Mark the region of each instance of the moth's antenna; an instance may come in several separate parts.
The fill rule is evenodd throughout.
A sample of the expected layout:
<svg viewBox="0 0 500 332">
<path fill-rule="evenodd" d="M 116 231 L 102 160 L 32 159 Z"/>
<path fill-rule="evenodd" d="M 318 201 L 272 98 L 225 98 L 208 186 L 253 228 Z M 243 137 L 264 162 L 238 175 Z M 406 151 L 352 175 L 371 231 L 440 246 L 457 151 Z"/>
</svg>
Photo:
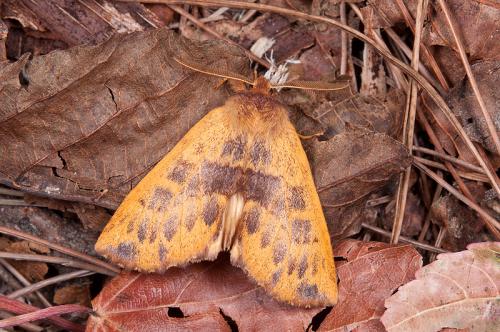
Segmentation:
<svg viewBox="0 0 500 332">
<path fill-rule="evenodd" d="M 331 91 L 341 90 L 343 89 L 350 88 L 350 80 L 341 80 L 334 82 L 310 81 L 304 81 L 296 80 L 280 84 L 272 85 L 272 88 L 280 89 L 281 88 L 292 88 L 306 90 Z"/>
<path fill-rule="evenodd" d="M 253 86 L 255 83 L 244 76 L 233 72 L 229 73 L 214 67 L 210 66 L 205 66 L 191 62 L 187 60 L 181 60 L 174 57 L 174 60 L 183 66 L 202 73 L 223 78 L 240 81 L 249 84 Z"/>
</svg>

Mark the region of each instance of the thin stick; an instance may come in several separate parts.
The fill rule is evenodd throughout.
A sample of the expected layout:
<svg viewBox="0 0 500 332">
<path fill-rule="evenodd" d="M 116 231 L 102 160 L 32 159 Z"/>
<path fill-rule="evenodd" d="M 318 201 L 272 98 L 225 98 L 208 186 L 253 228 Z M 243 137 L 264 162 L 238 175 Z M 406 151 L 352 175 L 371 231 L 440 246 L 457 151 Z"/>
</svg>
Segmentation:
<svg viewBox="0 0 500 332">
<path fill-rule="evenodd" d="M 70 304 L 40 309 L 25 304 L 15 300 L 10 299 L 0 294 L 0 304 L 2 304 L 2 309 L 17 313 L 22 312 L 30 312 L 20 315 L 0 320 L 0 328 L 5 328 L 18 325 L 24 323 L 42 319 L 47 319 L 53 323 L 61 327 L 71 331 L 84 331 L 84 327 L 56 316 L 67 313 L 88 312 L 92 309 L 76 304 Z"/>
<path fill-rule="evenodd" d="M 409 243 L 419 248 L 433 252 L 441 253 L 445 253 L 449 251 L 447 251 L 443 249 L 435 247 L 434 246 L 419 242 L 415 240 L 401 236 L 400 237 L 401 242 L 404 242 Z M 386 231 L 378 227 L 374 226 L 368 224 L 363 222 L 362 227 L 370 230 L 386 237 L 391 237 L 391 232 Z"/>
<path fill-rule="evenodd" d="M 435 156 L 444 160 L 449 161 L 458 165 L 462 166 L 478 173 L 485 174 L 483 169 L 475 165 L 463 160 L 454 157 L 444 153 L 441 153 L 437 151 L 423 147 L 413 146 L 413 151 L 417 151 L 434 156 Z"/>
<path fill-rule="evenodd" d="M 327 17 L 312 15 L 294 10 L 271 5 L 247 3 L 240 1 L 216 0 L 144 0 L 143 3 L 187 4 L 211 7 L 226 7 L 248 9 L 253 9 L 287 15 L 301 19 L 309 20 L 334 25 L 344 30 L 355 37 L 371 45 L 391 63 L 399 68 L 414 79 L 425 89 L 436 104 L 443 112 L 452 125 L 458 133 L 486 173 L 493 188 L 500 196 L 500 185 L 497 184 L 495 177 L 489 169 L 481 156 L 456 117 L 443 99 L 426 79 L 416 71 L 394 56 L 386 49 L 371 38 L 349 26 L 345 25 L 338 21 Z M 119 0 L 123 2 L 137 2 L 134 0 Z"/>
<path fill-rule="evenodd" d="M 494 228 L 500 231 L 500 223 L 496 219 L 491 216 L 485 211 L 476 203 L 471 200 L 462 194 L 445 181 L 435 173 L 418 161 L 414 160 L 413 163 L 414 165 L 422 170 L 429 176 L 432 178 L 444 188 L 447 190 L 458 199 L 476 211 L 480 215 L 482 216 L 484 221 Z"/>
<path fill-rule="evenodd" d="M 37 325 L 30 323 L 25 323 L 23 324 L 19 324 L 18 326 L 23 329 L 29 332 L 43 332 L 45 329 Z M 2 319 L 12 317 L 16 315 L 14 315 L 4 311 L 0 311 L 0 318 Z"/>
<path fill-rule="evenodd" d="M 393 244 L 398 243 L 403 221 L 406 204 L 407 194 L 409 186 L 411 171 L 411 166 L 408 166 L 400 179 L 396 199 L 395 213 L 391 238 L 390 242 Z M 410 152 L 412 149 L 414 132 L 414 128 L 418 98 L 418 85 L 412 80 L 410 83 L 409 90 L 407 94 L 407 110 L 403 130 L 404 134 L 403 138 L 403 142 Z M 418 70 L 420 48 L 420 44 L 424 19 L 426 15 L 426 9 L 428 6 L 428 0 L 419 0 L 417 6 L 416 29 L 414 38 L 413 51 L 411 63 L 412 68 Z"/>
<path fill-rule="evenodd" d="M 461 177 L 467 179 L 475 181 L 484 182 L 488 183 L 488 180 L 486 176 L 482 174 L 476 173 L 462 172 L 464 171 L 456 170 L 457 174 Z M 449 172 L 451 171 L 444 164 L 434 161 L 419 157 L 415 156 L 413 158 L 418 161 L 425 165 L 440 169 Z"/>
<path fill-rule="evenodd" d="M 480 109 L 486 122 L 489 133 L 492 138 L 496 148 L 497 154 L 500 154 L 500 139 L 497 133 L 495 125 L 492 119 L 490 114 L 487 109 L 481 94 L 467 57 L 463 44 L 456 29 L 448 7 L 444 0 L 437 0 L 444 14 L 453 36 L 459 52 L 459 54 L 465 69 L 470 83 L 480 107 Z"/>
<path fill-rule="evenodd" d="M 72 279 L 82 277 L 93 275 L 95 273 L 85 270 L 74 271 L 69 273 L 63 274 L 50 278 L 41 281 L 30 285 L 21 289 L 19 289 L 7 295 L 8 298 L 15 299 L 19 297 L 24 296 L 40 289 L 48 286 L 54 284 Z"/>
<path fill-rule="evenodd" d="M 30 241 L 36 243 L 41 244 L 67 255 L 74 257 L 87 262 L 104 268 L 115 274 L 119 274 L 121 270 L 117 267 L 90 256 L 69 248 L 64 247 L 50 242 L 20 231 L 14 230 L 0 225 L 0 233 L 12 236 Z"/>
<path fill-rule="evenodd" d="M 421 46 L 423 54 L 430 64 L 434 72 L 438 78 L 444 90 L 447 91 L 449 90 L 449 86 L 440 68 L 429 49 L 424 43 Z M 401 0 L 397 0 L 396 2 L 401 11 L 406 22 L 407 26 L 409 26 L 413 33 L 415 33 L 415 23 L 403 1 Z M 392 28 L 387 28 L 386 33 L 388 29 L 392 30 Z"/>
<path fill-rule="evenodd" d="M 343 30 L 341 30 L 341 54 L 340 73 L 341 75 L 345 75 L 347 71 L 347 53 L 348 47 L 347 45 L 348 41 L 346 32 Z M 340 4 L 340 15 L 341 23 L 345 25 L 347 25 L 346 13 L 346 5 L 344 0 Z"/>
<path fill-rule="evenodd" d="M 66 266 L 75 268 L 88 270 L 111 276 L 115 276 L 116 274 L 106 269 L 101 268 L 94 265 L 73 260 L 70 258 L 66 258 L 51 256 L 31 254 L 21 254 L 17 253 L 5 252 L 0 251 L 0 258 L 3 258 L 19 260 L 25 260 L 42 262 L 60 264 Z"/>
</svg>

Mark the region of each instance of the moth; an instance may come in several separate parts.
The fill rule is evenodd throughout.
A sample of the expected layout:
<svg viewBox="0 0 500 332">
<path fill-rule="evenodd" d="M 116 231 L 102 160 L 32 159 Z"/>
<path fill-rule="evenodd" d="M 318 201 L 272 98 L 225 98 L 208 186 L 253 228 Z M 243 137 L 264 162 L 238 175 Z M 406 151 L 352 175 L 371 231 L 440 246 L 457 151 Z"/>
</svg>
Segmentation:
<svg viewBox="0 0 500 332">
<path fill-rule="evenodd" d="M 326 223 L 309 164 L 298 134 L 289 120 L 286 108 L 271 95 L 271 88 L 291 87 L 324 90 L 343 89 L 349 84 L 343 82 L 326 84 L 297 82 L 274 86 L 262 76 L 253 81 L 233 73 L 229 78 L 252 85 L 252 90 L 241 91 L 228 99 L 223 106 L 213 109 L 188 131 L 172 150 L 156 165 L 126 197 L 102 232 L 95 246 L 97 252 L 126 269 L 160 273 L 173 266 L 184 266 L 189 263 L 205 260 L 215 260 L 221 251 L 229 251 L 232 264 L 241 268 L 258 284 L 276 299 L 294 305 L 305 307 L 331 305 L 337 303 L 337 284 L 332 249 Z M 214 68 L 209 71 L 201 69 L 194 64 L 176 60 L 186 67 L 226 78 Z"/>
</svg>

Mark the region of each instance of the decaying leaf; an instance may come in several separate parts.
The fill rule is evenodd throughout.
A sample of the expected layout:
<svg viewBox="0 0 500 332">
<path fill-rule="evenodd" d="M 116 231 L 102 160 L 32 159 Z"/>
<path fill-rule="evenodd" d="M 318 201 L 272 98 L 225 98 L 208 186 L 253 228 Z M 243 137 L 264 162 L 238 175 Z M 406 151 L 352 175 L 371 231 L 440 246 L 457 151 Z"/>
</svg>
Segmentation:
<svg viewBox="0 0 500 332">
<path fill-rule="evenodd" d="M 226 257 L 214 261 L 190 265 L 184 269 L 172 268 L 163 275 L 128 273 L 120 275 L 107 284 L 102 292 L 92 301 L 95 314 L 89 318 L 87 331 L 110 331 L 121 329 L 126 330 L 134 327 L 137 321 L 141 321 L 144 329 L 156 328 L 167 329 L 182 328 L 187 320 L 198 320 L 212 323 L 222 316 L 241 331 L 304 331 L 311 323 L 313 317 L 322 308 L 310 309 L 298 308 L 276 302 L 261 289 L 248 279 L 242 271 L 230 265 Z M 320 326 L 320 330 L 350 331 L 356 327 L 381 326 L 378 319 L 384 310 L 383 300 L 402 284 L 412 279 L 415 272 L 421 265 L 421 257 L 410 245 L 394 246 L 376 242 L 366 243 L 348 239 L 336 247 L 337 256 L 346 258 L 338 264 L 338 275 L 340 279 L 339 302 Z"/>
<path fill-rule="evenodd" d="M 438 331 L 444 327 L 463 329 L 470 331 L 498 331 L 500 327 L 500 265 L 499 260 L 500 242 L 484 242 L 469 245 L 466 251 L 438 255 L 436 261 L 420 269 L 416 274 L 416 279 L 401 287 L 398 292 L 386 300 L 385 305 L 387 309 L 381 320 L 387 330 L 391 332 L 400 331 Z"/>
<path fill-rule="evenodd" d="M 0 182 L 26 191 L 61 199 L 84 202 L 115 208 L 125 195 L 149 169 L 169 151 L 194 123 L 198 121 L 207 111 L 222 103 L 227 94 L 226 89 L 215 89 L 220 78 L 198 73 L 189 72 L 175 61 L 174 57 L 188 57 L 192 61 L 209 64 L 236 72 L 245 73 L 247 61 L 236 48 L 216 41 L 200 43 L 190 42 L 165 29 L 118 35 L 97 46 L 83 46 L 35 57 L 30 61 L 27 56 L 0 69 L 0 93 L 3 101 L 0 105 L 0 140 L 9 143 L 0 146 Z M 200 93 L 208 88 L 212 89 L 212 93 Z"/>
<path fill-rule="evenodd" d="M 487 233 L 483 232 L 484 224 L 478 217 L 476 213 L 459 201 L 453 196 L 449 194 L 441 197 L 433 203 L 430 210 L 432 222 L 437 224 L 443 229 L 444 233 L 441 245 L 442 248 L 451 251 L 456 251 L 465 250 L 468 244 L 476 242 L 481 242 L 491 240 Z M 479 194 L 474 196 L 479 198 Z"/>
<path fill-rule="evenodd" d="M 91 305 L 90 304 L 90 288 L 88 283 L 74 283 L 59 288 L 55 290 L 53 300 L 54 303 L 59 305 L 64 304 L 79 304 L 87 306 Z"/>
<path fill-rule="evenodd" d="M 46 263 L 40 262 L 9 260 L 9 261 L 28 281 L 33 282 L 37 282 L 43 280 L 48 271 L 48 267 Z M 30 242 L 26 241 L 17 241 L 12 243 L 2 250 L 13 253 L 28 254 L 40 254 L 36 244 L 34 247 L 30 246 Z M 43 250 L 48 248 L 42 247 L 42 251 Z"/>
<path fill-rule="evenodd" d="M 379 319 L 384 311 L 384 300 L 389 296 L 401 285 L 413 279 L 415 273 L 422 265 L 422 258 L 411 245 L 399 245 L 395 246 L 377 242 L 364 242 L 353 240 L 345 240 L 334 248 L 336 257 L 342 257 L 346 261 L 341 261 L 337 264 L 339 281 L 339 302 L 328 315 L 320 326 L 320 331 L 335 331 L 342 332 L 355 330 L 360 331 L 384 331 Z"/>
<path fill-rule="evenodd" d="M 357 204 L 368 197 L 368 195 L 384 186 L 391 177 L 409 165 L 410 159 L 407 151 L 402 144 L 386 135 L 360 130 L 350 130 L 338 135 L 327 141 L 314 141 L 309 146 L 308 152 L 312 161 L 314 177 L 328 223 L 331 223 L 330 235 L 335 238 L 341 238 L 354 234 L 356 229 L 352 224 L 344 224 L 344 222 L 356 221 L 358 228 L 362 220 L 343 219 L 337 217 L 344 207 Z"/>
<path fill-rule="evenodd" d="M 187 328 L 186 324 L 197 324 L 205 330 L 210 330 L 210 326 L 218 326 L 212 330 L 230 330 L 227 320 L 241 331 L 306 330 L 312 318 L 320 309 L 310 309 L 296 308 L 276 302 L 246 276 L 240 269 L 232 267 L 226 257 L 212 263 L 208 262 L 189 265 L 185 268 L 170 268 L 164 275 L 152 274 L 124 273 L 114 278 L 92 302 L 96 314 L 89 318 L 86 331 L 100 331 L 131 330 L 140 324 L 142 330 L 170 330 Z"/>
<path fill-rule="evenodd" d="M 474 141 L 478 142 L 491 152 L 495 153 L 496 149 L 487 127 L 485 119 L 481 111 L 476 97 L 466 77 L 460 83 L 452 89 L 447 97 L 450 107 L 462 124 L 469 137 Z M 500 99 L 500 90 L 497 88 L 500 83 L 500 60 L 495 61 L 488 61 L 477 63 L 472 66 L 472 70 L 477 82 L 486 107 L 495 125 L 498 134 L 500 135 L 500 115 L 498 102 Z"/>
</svg>

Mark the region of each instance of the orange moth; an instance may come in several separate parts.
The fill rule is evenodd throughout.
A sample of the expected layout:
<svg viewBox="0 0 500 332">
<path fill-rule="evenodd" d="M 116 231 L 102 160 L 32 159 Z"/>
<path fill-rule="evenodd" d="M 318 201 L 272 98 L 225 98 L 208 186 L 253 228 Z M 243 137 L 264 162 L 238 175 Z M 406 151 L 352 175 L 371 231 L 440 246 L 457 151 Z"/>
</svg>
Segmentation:
<svg viewBox="0 0 500 332">
<path fill-rule="evenodd" d="M 127 196 L 101 234 L 96 244 L 96 251 L 122 267 L 146 272 L 162 272 L 169 268 L 203 260 L 215 260 L 221 251 L 229 251 L 232 264 L 239 267 L 276 299 L 298 306 L 315 306 L 334 305 L 337 300 L 336 274 L 329 234 L 308 161 L 298 134 L 288 118 L 287 109 L 270 95 L 271 88 L 290 87 L 323 90 L 346 89 L 347 83 L 296 82 L 273 86 L 262 76 L 251 82 L 244 76 L 219 74 L 215 69 L 207 70 L 199 69 L 195 65 L 177 60 L 183 65 L 195 70 L 244 82 L 254 86 L 251 90 L 240 92 L 229 98 L 223 106 L 214 109 L 192 127 L 170 152 L 157 164 Z"/>
</svg>

